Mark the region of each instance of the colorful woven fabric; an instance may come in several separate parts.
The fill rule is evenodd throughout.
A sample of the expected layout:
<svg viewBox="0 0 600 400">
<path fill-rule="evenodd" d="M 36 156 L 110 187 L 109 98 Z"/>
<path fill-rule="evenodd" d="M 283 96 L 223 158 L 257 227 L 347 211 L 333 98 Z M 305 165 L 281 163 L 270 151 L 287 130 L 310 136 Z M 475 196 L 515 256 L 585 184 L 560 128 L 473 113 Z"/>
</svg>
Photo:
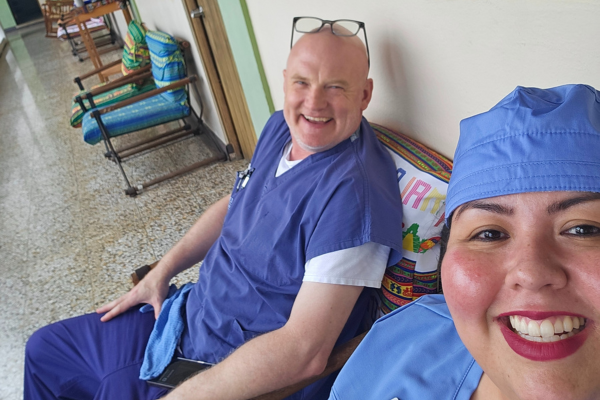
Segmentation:
<svg viewBox="0 0 600 400">
<path fill-rule="evenodd" d="M 113 137 L 162 124 L 174 120 L 182 118 L 189 115 L 190 111 L 189 107 L 186 103 L 182 104 L 177 102 L 166 100 L 162 96 L 158 95 L 150 98 L 105 114 L 100 116 L 111 137 Z M 92 145 L 100 142 L 103 138 L 96 119 L 92 116 L 90 111 L 83 116 L 82 128 L 84 137 L 84 141 Z"/>
<path fill-rule="evenodd" d="M 445 200 L 448 183 L 452 169 L 452 161 L 405 136 L 375 124 L 371 124 L 379 139 L 388 149 L 396 165 L 403 207 L 403 259 L 395 265 L 387 268 L 382 282 L 380 310 L 381 314 L 385 314 L 426 294 L 436 293 L 438 280 L 437 263 L 439 255 L 439 242 L 444 220 Z"/>
<path fill-rule="evenodd" d="M 130 84 L 125 85 L 94 97 L 94 101 L 97 107 L 107 106 L 132 97 L 136 95 L 141 94 L 156 88 L 153 82 L 148 82 L 141 86 Z M 85 113 L 82 110 L 78 102 L 73 99 L 71 110 L 71 117 L 70 122 L 72 127 L 77 127 L 81 126 L 81 122 Z M 91 108 L 88 100 L 82 100 L 87 110 Z M 98 87 L 103 85 L 98 85 Z"/>
<path fill-rule="evenodd" d="M 146 35 L 146 29 L 134 20 L 129 23 L 127 34 L 125 36 L 121 70 L 124 76 L 146 65 L 150 62 L 150 57 L 148 48 L 145 37 Z"/>
<path fill-rule="evenodd" d="M 150 57 L 152 65 L 152 73 L 157 87 L 164 87 L 174 82 L 186 78 L 186 73 L 184 59 L 177 42 L 172 36 L 163 32 L 155 31 L 148 31 L 146 35 L 146 40 L 150 53 Z M 165 99 L 173 101 L 184 102 L 188 99 L 184 88 L 181 89 L 171 90 L 161 94 Z"/>
</svg>

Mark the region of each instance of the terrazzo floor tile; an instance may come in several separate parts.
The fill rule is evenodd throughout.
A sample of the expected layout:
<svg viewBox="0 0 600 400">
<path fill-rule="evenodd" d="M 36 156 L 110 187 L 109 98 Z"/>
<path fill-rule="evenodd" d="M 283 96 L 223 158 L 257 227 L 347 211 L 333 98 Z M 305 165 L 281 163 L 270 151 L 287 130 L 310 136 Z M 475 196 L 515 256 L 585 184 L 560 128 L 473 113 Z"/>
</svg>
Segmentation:
<svg viewBox="0 0 600 400">
<path fill-rule="evenodd" d="M 239 160 L 231 162 L 218 162 L 201 169 L 198 174 L 194 175 L 194 180 L 190 182 L 190 186 L 196 194 L 212 192 L 217 191 L 222 192 L 222 197 L 229 193 L 235 181 L 237 171 L 241 171 L 247 168 L 248 161 L 244 160 Z"/>
<path fill-rule="evenodd" d="M 23 357 L 26 340 L 36 330 L 48 323 L 89 312 L 131 289 L 130 274 L 140 266 L 160 259 L 189 228 L 209 205 L 229 193 L 236 171 L 246 168 L 247 161 L 223 162 L 202 168 L 147 189 L 135 198 L 124 196 L 125 183 L 116 165 L 105 158 L 103 144 L 91 146 L 82 141 L 81 130 L 69 126 L 71 99 L 77 90 L 71 79 L 93 69 L 90 62 L 79 63 L 71 54 L 68 43 L 44 38 L 44 26 L 39 24 L 8 33 L 9 45 L 0 58 L 0 205 L 0 291 L 3 295 L 0 310 L 0 352 L 3 356 L 0 372 L 4 379 L 0 389 L 0 400 L 22 399 Z M 134 181 L 144 181 L 209 156 L 211 143 L 204 137 L 196 137 L 125 160 L 124 166 Z M 146 131 L 114 139 L 117 147 L 165 132 L 167 128 L 153 128 Z M 179 285 L 197 279 L 199 266 L 195 266 L 172 280 Z M 121 58 L 121 51 L 101 55 L 104 63 Z M 98 83 L 95 76 L 85 81 L 86 88 Z"/>
</svg>

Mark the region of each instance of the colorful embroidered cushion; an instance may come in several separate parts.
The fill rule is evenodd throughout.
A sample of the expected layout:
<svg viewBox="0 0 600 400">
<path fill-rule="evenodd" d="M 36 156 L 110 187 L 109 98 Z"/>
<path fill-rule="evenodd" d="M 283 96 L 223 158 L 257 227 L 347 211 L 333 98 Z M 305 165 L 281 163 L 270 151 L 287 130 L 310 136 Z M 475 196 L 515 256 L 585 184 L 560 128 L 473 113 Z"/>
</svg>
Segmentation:
<svg viewBox="0 0 600 400">
<path fill-rule="evenodd" d="M 445 201 L 448 183 L 452 168 L 452 161 L 405 136 L 375 124 L 371 124 L 379 140 L 386 146 L 393 158 L 396 165 L 403 207 L 403 258 L 395 265 L 387 268 L 382 283 L 380 294 L 380 313 L 385 314 L 426 294 L 432 294 L 437 292 L 438 275 L 437 266 L 440 249 L 439 242 L 444 221 Z"/>
<path fill-rule="evenodd" d="M 146 83 L 141 86 L 130 84 L 125 85 L 94 97 L 94 102 L 97 107 L 107 106 L 132 97 L 139 94 L 152 90 L 156 88 L 152 81 Z M 70 122 L 72 127 L 79 127 L 85 113 L 81 108 L 78 102 L 73 99 L 71 110 L 71 117 Z M 90 107 L 88 100 L 83 100 L 84 105 L 88 111 Z M 94 88 L 102 86 L 103 84 L 92 87 Z M 80 94 L 85 92 L 83 90 Z"/>
<path fill-rule="evenodd" d="M 179 48 L 177 41 L 171 36 L 163 32 L 155 31 L 148 31 L 146 35 L 146 40 L 150 53 L 150 57 L 152 65 L 152 73 L 157 87 L 163 87 L 186 77 L 186 71 L 183 56 Z M 187 99 L 187 95 L 184 88 L 172 90 L 160 94 L 167 100 L 184 103 Z"/>
<path fill-rule="evenodd" d="M 145 37 L 146 35 L 146 29 L 140 24 L 133 20 L 129 24 L 127 33 L 125 37 L 121 69 L 124 76 L 146 65 L 150 62 L 149 52 Z"/>
<path fill-rule="evenodd" d="M 113 137 L 132 132 L 158 125 L 188 116 L 190 112 L 187 102 L 183 104 L 164 99 L 161 95 L 157 95 L 114 111 L 109 112 L 101 116 L 101 118 L 111 137 Z M 100 142 L 103 138 L 96 119 L 88 111 L 83 118 L 82 127 L 84 137 L 84 141 L 92 145 Z"/>
</svg>

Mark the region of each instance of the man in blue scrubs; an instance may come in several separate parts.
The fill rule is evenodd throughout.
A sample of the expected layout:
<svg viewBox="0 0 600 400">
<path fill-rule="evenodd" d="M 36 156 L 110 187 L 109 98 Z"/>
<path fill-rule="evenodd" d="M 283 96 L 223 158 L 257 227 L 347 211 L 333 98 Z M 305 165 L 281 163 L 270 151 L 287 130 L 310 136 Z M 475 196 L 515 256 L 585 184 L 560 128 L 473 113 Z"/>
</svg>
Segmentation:
<svg viewBox="0 0 600 400">
<path fill-rule="evenodd" d="M 177 355 L 218 364 L 206 372 L 198 374 L 167 395 L 167 399 L 248 399 L 320 374 L 333 347 L 357 334 L 367 311 L 368 287 L 379 288 L 385 267 L 399 261 L 401 249 L 401 205 L 393 162 L 362 115 L 371 100 L 373 82 L 368 77 L 368 59 L 364 43 L 332 22 L 301 37 L 291 50 L 284 76 L 284 111 L 275 113 L 264 127 L 249 169 L 239 174 L 232 193 L 211 206 L 190 230 L 133 290 L 99 309 L 97 313 L 59 322 L 34 333 L 27 346 L 25 381 L 25 399 L 78 398 L 157 398 L 166 393 L 137 379 L 154 319 L 138 312 L 137 304 L 151 304 L 158 319 L 172 277 L 204 259 L 198 282 L 192 288 L 183 307 L 183 332 L 177 338 Z M 332 379 L 324 379 L 289 398 L 327 399 Z"/>
</svg>

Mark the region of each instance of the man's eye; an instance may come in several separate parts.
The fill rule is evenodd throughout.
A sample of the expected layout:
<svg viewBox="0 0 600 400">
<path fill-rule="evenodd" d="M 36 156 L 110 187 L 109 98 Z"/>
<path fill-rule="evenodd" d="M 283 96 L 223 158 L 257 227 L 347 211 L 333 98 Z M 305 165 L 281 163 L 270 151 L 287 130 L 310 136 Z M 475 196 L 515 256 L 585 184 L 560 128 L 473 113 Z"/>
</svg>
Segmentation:
<svg viewBox="0 0 600 400">
<path fill-rule="evenodd" d="M 478 233 L 474 236 L 473 236 L 471 240 L 480 241 L 496 241 L 504 239 L 508 237 L 506 234 L 500 231 L 494 230 L 485 230 Z"/>
<path fill-rule="evenodd" d="M 579 225 L 574 227 L 573 227 L 564 232 L 567 233 L 565 234 L 576 236 L 593 236 L 600 235 L 600 228 L 596 226 L 590 225 Z"/>
<path fill-rule="evenodd" d="M 304 86 L 305 84 L 306 86 L 306 82 L 304 81 L 296 81 L 295 83 L 298 85 Z"/>
</svg>

